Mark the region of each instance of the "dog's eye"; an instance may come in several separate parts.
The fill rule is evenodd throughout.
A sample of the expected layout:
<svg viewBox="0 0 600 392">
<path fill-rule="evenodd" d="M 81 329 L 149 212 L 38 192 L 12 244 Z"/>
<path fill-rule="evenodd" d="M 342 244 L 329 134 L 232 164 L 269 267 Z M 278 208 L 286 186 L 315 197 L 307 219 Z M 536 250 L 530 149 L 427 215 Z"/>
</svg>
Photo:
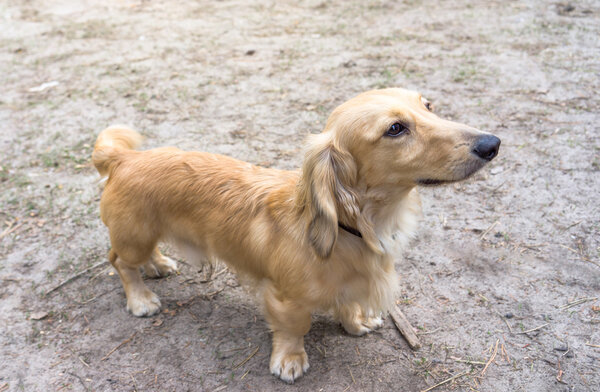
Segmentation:
<svg viewBox="0 0 600 392">
<path fill-rule="evenodd" d="M 423 105 L 431 112 L 433 112 L 433 104 L 424 98 L 421 98 Z"/>
<path fill-rule="evenodd" d="M 385 135 L 389 136 L 396 137 L 406 133 L 409 131 L 405 126 L 399 123 L 394 123 L 388 130 Z"/>
</svg>

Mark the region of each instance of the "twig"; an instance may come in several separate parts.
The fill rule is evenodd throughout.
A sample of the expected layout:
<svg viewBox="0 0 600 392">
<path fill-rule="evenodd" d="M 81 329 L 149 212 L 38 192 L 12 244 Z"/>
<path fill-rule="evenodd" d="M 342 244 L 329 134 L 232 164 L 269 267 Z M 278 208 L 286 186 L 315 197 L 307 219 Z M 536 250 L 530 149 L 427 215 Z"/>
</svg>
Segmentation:
<svg viewBox="0 0 600 392">
<path fill-rule="evenodd" d="M 563 229 L 562 228 L 562 232 L 564 232 L 577 225 L 578 225 L 583 222 L 583 220 L 579 220 L 581 221 L 578 221 L 570 225 Z"/>
<path fill-rule="evenodd" d="M 59 289 L 65 285 L 76 279 L 80 277 L 86 273 L 106 263 L 106 261 L 102 261 L 102 262 L 97 263 L 74 275 L 73 275 L 54 287 L 44 294 L 44 297 L 48 296 L 51 293 Z"/>
<path fill-rule="evenodd" d="M 440 386 L 452 381 L 469 373 L 469 371 L 465 371 L 449 378 L 433 386 L 423 390 L 420 392 L 427 392 L 432 390 Z"/>
<path fill-rule="evenodd" d="M 502 352 L 504 355 L 506 359 L 507 363 L 510 363 L 510 358 L 505 348 L 504 344 L 502 344 Z"/>
<path fill-rule="evenodd" d="M 77 356 L 77 357 L 82 364 L 89 368 L 91 366 L 83 360 L 80 356 Z"/>
<path fill-rule="evenodd" d="M 100 294 L 93 297 L 85 301 L 81 302 L 75 301 L 78 305 L 82 306 L 87 304 L 105 295 L 114 291 L 120 287 L 116 287 L 112 289 Z"/>
<path fill-rule="evenodd" d="M 89 283 L 96 279 L 99 276 L 109 271 L 109 270 L 113 267 L 109 266 L 90 278 L 88 282 Z"/>
<path fill-rule="evenodd" d="M 419 335 L 423 335 L 432 334 L 437 332 L 441 330 L 443 328 L 437 328 L 431 331 L 418 332 L 415 334 Z"/>
<path fill-rule="evenodd" d="M 0 235 L 0 240 L 9 234 L 13 232 L 24 224 L 21 222 L 15 225 L 16 226 L 9 227 L 3 231 Z"/>
<path fill-rule="evenodd" d="M 560 359 L 559 357 L 557 361 L 558 367 L 558 372 L 556 378 L 557 381 L 564 384 L 563 379 L 562 381 L 563 371 L 561 368 Z"/>
<path fill-rule="evenodd" d="M 463 359 L 455 357 L 450 357 L 453 361 L 457 362 L 470 364 L 475 365 L 485 365 L 486 363 L 487 362 L 479 361 L 463 360 Z"/>
<path fill-rule="evenodd" d="M 68 355 L 62 359 L 61 359 L 58 361 L 51 364 L 49 365 L 50 369 L 51 369 L 58 365 L 62 363 L 67 359 L 71 357 L 70 353 L 69 355 Z M 2 392 L 1 388 L 0 387 L 0 392 Z"/>
<path fill-rule="evenodd" d="M 355 383 L 356 385 L 356 382 L 352 372 L 349 366 L 347 366 L 348 369 L 352 379 L 354 385 Z"/>
<path fill-rule="evenodd" d="M 562 244 L 560 244 L 558 245 L 576 254 L 578 254 L 580 253 L 576 250 L 570 247 L 566 246 Z"/>
<path fill-rule="evenodd" d="M 238 364 L 234 366 L 233 370 L 237 369 L 242 366 L 250 360 L 258 351 L 260 347 L 261 346 L 257 346 L 256 348 L 248 357 Z"/>
<path fill-rule="evenodd" d="M 545 324 L 539 326 L 522 332 L 518 332 L 518 334 L 525 334 L 536 331 L 549 325 L 549 323 L 545 323 Z"/>
<path fill-rule="evenodd" d="M 228 271 L 228 269 L 229 268 L 225 267 L 224 268 L 212 276 L 212 280 L 213 279 Z"/>
<path fill-rule="evenodd" d="M 494 193 L 495 192 L 503 186 L 506 182 L 505 180 L 504 182 L 503 182 L 499 185 L 491 190 L 490 193 Z"/>
<path fill-rule="evenodd" d="M 404 315 L 397 306 L 394 306 L 390 312 L 390 315 L 394 323 L 400 332 L 404 337 L 408 343 L 410 347 L 414 350 L 421 348 L 421 344 L 419 338 L 415 333 L 412 327 Z"/>
<path fill-rule="evenodd" d="M 324 358 L 326 357 L 326 353 L 317 346 L 314 347 L 320 352 L 320 353 Z"/>
<path fill-rule="evenodd" d="M 498 349 L 499 339 L 497 339 L 495 346 L 494 351 L 490 357 L 480 375 L 481 376 L 483 376 L 487 370 L 489 366 L 495 358 L 497 354 Z"/>
<path fill-rule="evenodd" d="M 582 260 L 589 262 L 595 265 L 600 267 L 600 263 L 598 263 L 588 258 L 580 251 L 578 251 L 570 247 L 560 244 L 558 245 L 574 253 L 579 256 Z"/>
<path fill-rule="evenodd" d="M 509 330 L 510 334 L 514 334 L 513 333 L 512 329 L 510 325 L 506 319 L 507 318 L 503 318 L 503 319 Z"/>
<path fill-rule="evenodd" d="M 66 372 L 69 374 L 79 380 L 79 382 L 83 385 L 84 389 L 88 390 L 87 386 L 83 380 L 80 376 L 72 372 Z"/>
<path fill-rule="evenodd" d="M 126 339 L 123 341 L 109 352 L 100 360 L 102 361 L 106 360 L 110 355 L 123 346 L 128 343 L 134 338 L 137 333 L 137 331 L 133 333 L 130 338 Z"/>
<path fill-rule="evenodd" d="M 77 359 L 81 362 L 87 367 L 90 367 L 90 365 L 86 362 L 78 355 L 72 350 L 70 350 Z"/>
<path fill-rule="evenodd" d="M 484 231 L 480 237 L 480 240 L 483 240 L 485 236 L 486 235 L 496 226 L 499 221 L 498 220 L 494 222 L 489 228 Z"/>
<path fill-rule="evenodd" d="M 584 344 L 587 346 L 598 348 L 600 348 L 600 345 L 593 344 L 587 343 Z"/>
<path fill-rule="evenodd" d="M 598 297 L 588 297 L 586 298 L 582 298 L 570 303 L 567 303 L 567 304 L 560 307 L 561 310 L 564 310 L 574 306 L 576 306 L 583 303 L 591 301 L 594 301 L 598 299 Z"/>
<path fill-rule="evenodd" d="M 494 310 L 497 315 L 504 321 L 507 326 L 509 330 L 510 334 L 514 334 L 513 333 L 512 329 L 506 318 L 499 313 L 498 311 Z"/>
<path fill-rule="evenodd" d="M 137 385 L 136 381 L 134 377 L 131 373 L 126 372 L 126 374 L 128 374 L 132 380 L 134 388 L 134 392 L 137 392 Z"/>
</svg>

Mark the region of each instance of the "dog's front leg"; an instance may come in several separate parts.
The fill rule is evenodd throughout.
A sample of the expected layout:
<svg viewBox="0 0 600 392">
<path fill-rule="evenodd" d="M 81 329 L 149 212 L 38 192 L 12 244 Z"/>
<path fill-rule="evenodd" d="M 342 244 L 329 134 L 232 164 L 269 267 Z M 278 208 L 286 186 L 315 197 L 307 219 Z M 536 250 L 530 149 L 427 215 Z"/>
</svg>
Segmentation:
<svg viewBox="0 0 600 392">
<path fill-rule="evenodd" d="M 308 358 L 304 346 L 304 335 L 309 331 L 311 322 L 311 313 L 309 309 L 298 301 L 286 298 L 272 286 L 264 290 L 265 312 L 266 318 L 273 332 L 272 351 L 270 362 L 270 370 L 272 374 L 279 377 L 284 381 L 291 383 L 309 369 Z"/>
</svg>

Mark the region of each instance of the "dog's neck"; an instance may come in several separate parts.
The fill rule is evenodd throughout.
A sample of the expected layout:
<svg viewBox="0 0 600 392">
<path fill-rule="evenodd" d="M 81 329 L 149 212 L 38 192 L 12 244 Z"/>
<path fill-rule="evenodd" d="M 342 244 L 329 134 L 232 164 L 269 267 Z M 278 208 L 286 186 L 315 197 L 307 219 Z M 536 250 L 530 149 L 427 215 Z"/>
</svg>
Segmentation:
<svg viewBox="0 0 600 392">
<path fill-rule="evenodd" d="M 367 218 L 372 222 L 376 235 L 383 244 L 385 248 L 388 248 L 387 244 L 399 232 L 410 236 L 416 228 L 417 217 L 420 212 L 420 205 L 418 201 L 415 204 L 414 201 L 419 199 L 414 186 L 396 187 L 384 186 L 367 189 L 363 194 L 361 213 L 366 214 Z"/>
</svg>

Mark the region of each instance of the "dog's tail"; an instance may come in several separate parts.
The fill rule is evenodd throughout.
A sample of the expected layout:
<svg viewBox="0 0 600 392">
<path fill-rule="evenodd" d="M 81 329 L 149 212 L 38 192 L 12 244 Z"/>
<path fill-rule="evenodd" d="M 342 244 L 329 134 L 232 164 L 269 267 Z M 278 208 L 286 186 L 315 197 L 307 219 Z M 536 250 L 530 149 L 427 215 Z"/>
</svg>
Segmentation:
<svg viewBox="0 0 600 392">
<path fill-rule="evenodd" d="M 94 165 L 102 177 L 109 175 L 111 166 L 115 161 L 122 150 L 127 149 L 135 149 L 141 144 L 143 137 L 137 132 L 126 126 L 120 125 L 113 125 L 100 133 L 95 144 L 92 156 L 92 160 Z"/>
</svg>

